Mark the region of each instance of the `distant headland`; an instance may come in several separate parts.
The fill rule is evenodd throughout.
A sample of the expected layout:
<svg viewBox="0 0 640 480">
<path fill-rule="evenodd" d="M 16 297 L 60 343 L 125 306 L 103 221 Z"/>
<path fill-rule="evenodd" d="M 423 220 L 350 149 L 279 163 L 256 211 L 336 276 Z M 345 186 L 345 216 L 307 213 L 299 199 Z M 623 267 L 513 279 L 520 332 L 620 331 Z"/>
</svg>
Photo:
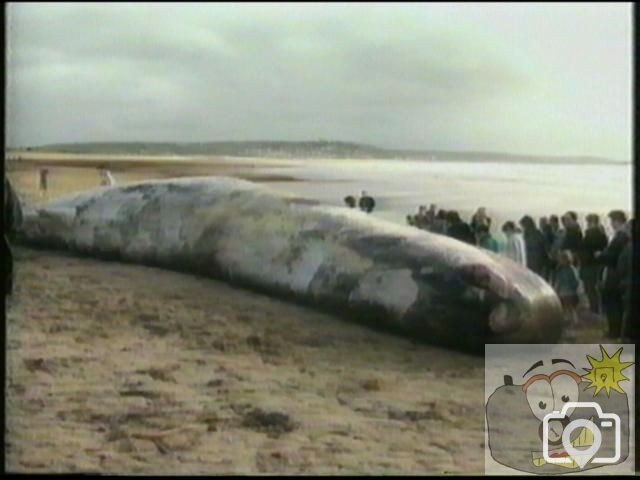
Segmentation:
<svg viewBox="0 0 640 480">
<path fill-rule="evenodd" d="M 478 151 L 457 151 L 392 149 L 359 143 L 336 141 L 318 140 L 316 141 L 225 141 L 203 142 L 96 142 L 51 144 L 7 149 L 10 151 L 24 151 L 81 154 L 208 156 L 279 158 L 384 159 L 395 159 L 429 161 L 503 162 L 516 163 L 628 164 L 628 162 L 595 156 L 547 156 Z"/>
</svg>

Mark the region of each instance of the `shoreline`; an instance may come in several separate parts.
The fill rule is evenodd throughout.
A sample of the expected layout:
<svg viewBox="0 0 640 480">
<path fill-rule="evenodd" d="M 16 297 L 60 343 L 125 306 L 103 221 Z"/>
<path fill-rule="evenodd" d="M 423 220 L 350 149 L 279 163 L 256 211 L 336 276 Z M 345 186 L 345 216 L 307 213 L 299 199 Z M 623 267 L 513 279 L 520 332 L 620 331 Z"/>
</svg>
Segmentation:
<svg viewBox="0 0 640 480">
<path fill-rule="evenodd" d="M 66 162 L 69 166 L 92 165 L 100 162 L 124 165 L 126 163 L 130 166 L 149 165 L 160 162 L 181 162 L 206 166 L 219 162 L 236 164 L 243 163 L 260 162 L 263 167 L 276 166 L 280 167 L 296 162 L 321 162 L 362 161 L 366 162 L 387 161 L 430 163 L 460 163 L 505 164 L 560 165 L 595 165 L 629 167 L 634 163 L 620 160 L 610 160 L 586 157 L 528 158 L 521 158 L 516 156 L 505 159 L 503 154 L 496 154 L 497 159 L 482 156 L 472 157 L 472 154 L 467 154 L 469 158 L 462 157 L 456 158 L 422 158 L 395 156 L 385 157 L 333 157 L 294 155 L 288 156 L 259 156 L 200 154 L 173 155 L 168 154 L 102 153 L 81 153 L 57 151 L 37 151 L 13 150 L 4 153 L 9 163 L 18 161 L 36 163 L 51 161 L 56 162 Z"/>
</svg>

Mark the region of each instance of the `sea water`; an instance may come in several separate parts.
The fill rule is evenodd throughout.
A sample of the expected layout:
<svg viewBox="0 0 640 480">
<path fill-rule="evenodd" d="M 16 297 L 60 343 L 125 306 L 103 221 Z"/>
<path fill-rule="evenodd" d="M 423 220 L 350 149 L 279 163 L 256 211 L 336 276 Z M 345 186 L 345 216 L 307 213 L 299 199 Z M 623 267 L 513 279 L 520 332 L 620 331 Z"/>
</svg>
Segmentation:
<svg viewBox="0 0 640 480">
<path fill-rule="evenodd" d="M 321 201 L 333 205 L 344 205 L 344 197 L 348 195 L 359 197 L 363 189 L 376 199 L 376 208 L 372 215 L 405 225 L 407 215 L 416 213 L 419 206 L 435 203 L 438 208 L 458 210 L 464 220 L 468 221 L 475 210 L 482 205 L 492 218 L 492 231 L 498 235 L 503 221 L 511 220 L 517 223 L 524 214 L 532 215 L 536 221 L 540 216 L 561 215 L 568 210 L 576 211 L 582 224 L 587 213 L 598 213 L 608 229 L 607 213 L 613 209 L 622 209 L 630 215 L 633 203 L 632 191 L 633 173 L 631 164 L 603 163 L 599 164 L 468 162 L 389 160 L 332 160 L 309 159 L 282 162 L 280 167 L 258 168 L 258 172 L 268 174 L 285 174 L 301 181 L 269 182 L 270 187 Z"/>
</svg>

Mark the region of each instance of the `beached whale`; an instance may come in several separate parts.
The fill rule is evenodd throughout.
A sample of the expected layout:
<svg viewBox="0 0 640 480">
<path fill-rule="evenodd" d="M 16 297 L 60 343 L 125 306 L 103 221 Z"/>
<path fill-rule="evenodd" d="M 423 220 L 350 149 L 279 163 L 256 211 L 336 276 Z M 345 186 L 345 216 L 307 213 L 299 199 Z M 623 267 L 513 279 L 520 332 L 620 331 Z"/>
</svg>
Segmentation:
<svg viewBox="0 0 640 480">
<path fill-rule="evenodd" d="M 97 189 L 26 209 L 19 237 L 25 242 L 117 259 L 201 273 L 266 292 L 301 301 L 369 323 L 395 326 L 438 344 L 482 351 L 485 343 L 536 343 L 557 341 L 561 333 L 562 309 L 553 289 L 537 275 L 507 259 L 447 237 L 384 221 L 352 209 L 322 205 L 315 201 L 283 194 L 247 181 L 221 177 L 201 177 L 154 181 Z"/>
</svg>

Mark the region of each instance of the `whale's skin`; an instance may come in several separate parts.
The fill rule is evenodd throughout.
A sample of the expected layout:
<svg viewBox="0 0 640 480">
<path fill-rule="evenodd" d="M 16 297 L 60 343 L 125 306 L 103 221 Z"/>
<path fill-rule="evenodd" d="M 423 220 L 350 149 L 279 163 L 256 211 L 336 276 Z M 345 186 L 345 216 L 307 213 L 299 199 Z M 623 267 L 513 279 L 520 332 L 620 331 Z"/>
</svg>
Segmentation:
<svg viewBox="0 0 640 480">
<path fill-rule="evenodd" d="M 540 277 L 508 259 L 445 236 L 391 223 L 352 209 L 323 205 L 318 202 L 281 193 L 247 181 L 224 177 L 199 177 L 161 180 L 97 189 L 26 209 L 19 236 L 23 242 L 78 252 L 95 256 L 195 272 L 343 314 L 369 324 L 393 326 L 435 344 L 482 351 L 486 343 L 554 343 L 561 337 L 562 309 L 554 290 Z M 486 274 L 483 281 L 472 271 Z"/>
</svg>

